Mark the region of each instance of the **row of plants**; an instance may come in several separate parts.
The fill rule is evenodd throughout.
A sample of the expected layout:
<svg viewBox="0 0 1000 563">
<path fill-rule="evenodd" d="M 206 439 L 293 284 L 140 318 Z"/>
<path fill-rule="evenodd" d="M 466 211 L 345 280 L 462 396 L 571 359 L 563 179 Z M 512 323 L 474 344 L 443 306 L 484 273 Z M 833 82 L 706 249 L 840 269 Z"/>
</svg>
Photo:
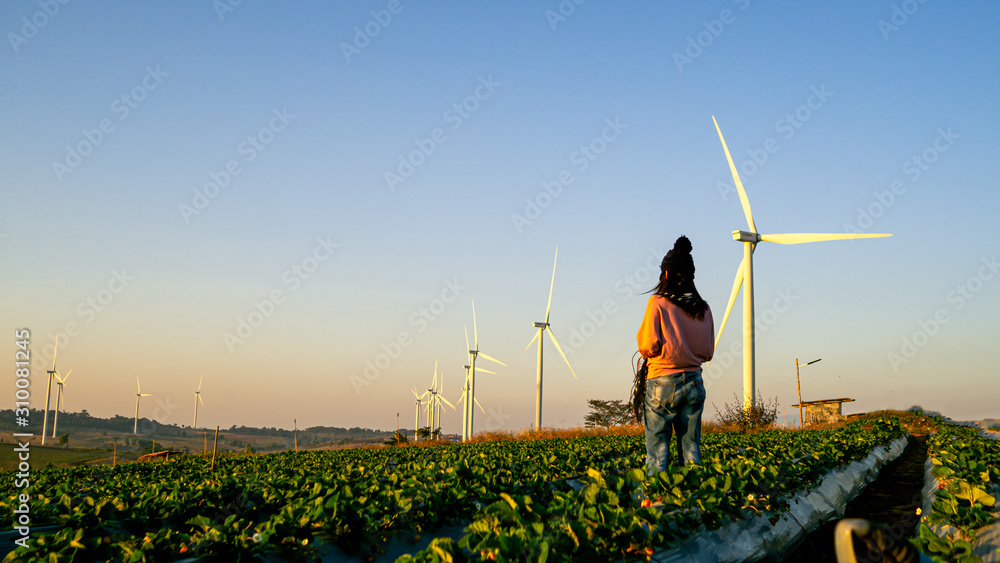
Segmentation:
<svg viewBox="0 0 1000 563">
<path fill-rule="evenodd" d="M 505 495 L 478 513 L 461 539 L 435 538 L 426 550 L 400 558 L 402 562 L 456 562 L 482 560 L 511 561 L 647 561 L 659 550 L 675 547 L 678 541 L 700 531 L 717 529 L 731 520 L 768 514 L 774 523 L 785 515 L 791 497 L 798 491 L 812 487 L 831 469 L 866 457 L 872 449 L 904 434 L 897 419 L 881 419 L 866 423 L 854 423 L 833 431 L 765 432 L 748 436 L 738 435 L 744 447 L 711 452 L 698 464 L 672 468 L 649 478 L 643 469 L 634 468 L 621 475 L 591 469 L 580 481 L 582 486 L 570 489 L 560 488 L 545 500 L 527 495 Z"/>
<path fill-rule="evenodd" d="M 994 521 L 996 516 L 990 511 L 996 507 L 996 498 L 988 492 L 1000 486 L 1000 442 L 982 437 L 976 429 L 940 423 L 937 431 L 928 438 L 928 455 L 933 467 L 931 471 L 938 484 L 930 511 L 922 516 L 918 537 L 913 540 L 917 547 L 936 561 L 970 563 L 981 562 L 981 558 L 973 554 L 973 546 L 978 530 Z"/>
<path fill-rule="evenodd" d="M 644 471 L 645 450 L 642 436 L 612 436 L 406 448 L 366 449 L 222 457 L 211 471 L 206 460 L 195 458 L 111 467 L 33 470 L 30 503 L 32 527 L 57 525 L 55 533 L 33 533 L 28 546 L 13 551 L 7 559 L 169 561 L 192 556 L 244 561 L 276 553 L 298 559 L 314 555 L 318 538 L 358 555 L 375 555 L 390 537 L 399 533 L 431 533 L 443 525 L 473 522 L 461 542 L 437 540 L 417 558 L 470 558 L 489 556 L 521 560 L 535 552 L 542 561 L 556 553 L 576 553 L 581 557 L 638 557 L 702 526 L 713 530 L 725 520 L 760 511 L 780 512 L 792 492 L 810 485 L 829 468 L 857 459 L 901 432 L 898 423 L 883 420 L 833 431 L 767 432 L 750 435 L 722 433 L 704 436 L 702 463 L 647 478 Z M 17 500 L 12 478 L 0 479 L 0 510 L 12 521 Z M 643 499 L 655 499 L 660 505 L 641 507 Z"/>
</svg>

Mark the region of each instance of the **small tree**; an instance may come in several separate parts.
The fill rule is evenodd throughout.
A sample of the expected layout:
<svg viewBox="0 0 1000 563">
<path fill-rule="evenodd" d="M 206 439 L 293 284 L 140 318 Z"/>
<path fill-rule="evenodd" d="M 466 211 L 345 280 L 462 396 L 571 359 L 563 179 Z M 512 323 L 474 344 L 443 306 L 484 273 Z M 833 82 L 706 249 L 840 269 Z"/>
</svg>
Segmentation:
<svg viewBox="0 0 1000 563">
<path fill-rule="evenodd" d="M 719 412 L 718 417 L 721 424 L 744 432 L 764 428 L 772 425 L 777 418 L 778 400 L 775 396 L 766 403 L 759 393 L 749 409 L 744 408 L 743 399 L 734 393 L 734 402 L 725 404 L 721 410 L 712 403 Z"/>
<path fill-rule="evenodd" d="M 590 428 L 599 427 L 605 427 L 626 425 L 632 423 L 632 415 L 630 406 L 624 400 L 602 400 L 592 399 L 587 401 L 590 408 L 591 412 L 585 416 L 585 426 Z"/>
<path fill-rule="evenodd" d="M 405 432 L 399 431 L 401 432 L 394 432 L 390 438 L 390 439 L 384 442 L 386 445 L 393 446 L 398 446 L 404 444 L 408 442 L 407 436 Z"/>
<path fill-rule="evenodd" d="M 68 433 L 64 434 L 63 434 L 58 437 L 58 441 L 60 445 L 67 445 L 69 437 Z"/>
</svg>

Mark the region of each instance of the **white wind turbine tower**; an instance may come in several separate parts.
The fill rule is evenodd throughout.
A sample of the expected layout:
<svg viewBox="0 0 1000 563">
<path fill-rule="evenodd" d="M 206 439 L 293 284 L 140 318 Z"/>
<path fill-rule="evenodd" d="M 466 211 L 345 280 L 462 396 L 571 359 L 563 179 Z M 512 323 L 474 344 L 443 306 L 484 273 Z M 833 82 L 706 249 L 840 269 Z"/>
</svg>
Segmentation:
<svg viewBox="0 0 1000 563">
<path fill-rule="evenodd" d="M 538 339 L 537 380 L 535 429 L 540 430 L 542 426 L 542 400 L 543 378 L 543 333 L 547 331 L 552 341 L 569 368 L 574 379 L 578 379 L 569 362 L 561 348 L 550 327 L 549 319 L 554 281 L 556 263 L 558 252 L 558 248 L 556 248 L 552 277 L 545 318 L 545 322 L 534 322 L 533 324 L 538 330 L 534 337 L 525 349 L 526 351 Z"/>
<path fill-rule="evenodd" d="M 48 375 L 48 379 L 46 395 L 45 410 L 43 421 L 42 445 L 45 445 L 47 433 L 47 423 L 50 404 L 51 388 L 53 377 L 57 375 L 56 364 L 56 359 L 58 348 L 58 340 L 56 340 L 54 349 L 52 369 L 47 370 Z"/>
<path fill-rule="evenodd" d="M 203 401 L 200 394 L 203 381 L 203 376 L 200 377 L 198 388 L 194 395 L 195 395 L 194 414 L 193 428 L 197 428 L 197 419 L 199 401 L 203 405 Z"/>
<path fill-rule="evenodd" d="M 152 395 L 147 393 L 145 394 L 141 393 L 141 387 L 139 384 L 138 376 L 137 378 L 137 385 L 136 404 L 134 424 L 134 428 L 133 433 L 136 434 L 137 432 L 137 424 L 139 408 L 139 402 L 142 397 L 150 396 Z"/>
<path fill-rule="evenodd" d="M 419 428 L 419 409 L 422 402 L 422 398 L 427 394 L 422 395 L 418 394 L 415 387 L 411 390 L 416 399 L 415 406 L 416 404 L 415 424 L 415 428 L 414 441 L 417 441 L 418 436 L 417 431 Z"/>
<path fill-rule="evenodd" d="M 472 400 L 466 402 L 465 408 L 468 410 L 468 429 L 467 427 L 468 438 L 472 437 L 474 433 L 474 415 L 473 402 L 475 398 L 475 388 L 476 360 L 479 355 L 485 359 L 507 367 L 504 363 L 478 350 L 478 335 L 475 312 L 474 299 L 472 303 L 474 326 L 474 348 L 470 348 L 468 352 L 470 356 L 470 371 L 469 394 Z"/>
<path fill-rule="evenodd" d="M 757 243 L 762 241 L 780 244 L 796 244 L 823 241 L 893 236 L 889 234 L 815 233 L 765 234 L 758 234 L 753 218 L 748 198 L 718 124 L 713 115 L 713 120 L 725 153 L 750 231 L 733 230 L 733 239 L 744 243 L 744 257 L 738 270 L 736 276 L 724 317 L 716 338 L 717 345 L 741 286 L 745 285 L 743 300 L 743 356 L 744 408 L 749 410 L 756 398 L 755 380 L 755 364 L 754 351 L 755 343 L 753 279 L 753 253 Z"/>
<path fill-rule="evenodd" d="M 471 393 L 471 379 L 470 374 L 471 365 L 465 364 L 466 376 L 463 385 L 461 397 L 458 402 L 468 404 Z M 463 417 L 462 438 L 463 442 L 468 441 L 471 435 L 468 430 L 469 426 L 468 421 L 468 410 L 463 404 Z M 473 399 L 474 406 L 478 406 L 483 413 L 487 413 L 477 399 Z M 481 368 L 480 371 L 488 373 L 495 373 Z"/>
<path fill-rule="evenodd" d="M 60 377 L 59 373 L 55 373 L 55 377 L 57 381 L 57 402 L 54 414 L 53 429 L 52 436 L 54 439 L 57 435 L 57 428 L 58 416 L 61 405 L 61 399 L 63 395 L 63 387 L 65 382 L 72 372 L 71 368 L 64 377 Z"/>
<path fill-rule="evenodd" d="M 427 403 L 426 407 L 427 417 L 427 427 L 432 434 L 437 419 L 437 406 L 435 398 L 437 392 L 438 380 L 437 369 L 438 371 L 438 363 L 435 359 L 435 367 L 431 386 L 421 395 L 418 398 L 422 399 L 427 396 Z"/>
<path fill-rule="evenodd" d="M 441 413 L 443 409 L 442 402 L 455 410 L 455 406 L 448 401 L 442 394 L 443 386 L 443 369 L 438 379 L 437 372 L 437 364 L 435 370 L 435 381 L 430 399 L 434 411 L 432 433 L 435 428 L 440 429 L 441 421 Z"/>
</svg>

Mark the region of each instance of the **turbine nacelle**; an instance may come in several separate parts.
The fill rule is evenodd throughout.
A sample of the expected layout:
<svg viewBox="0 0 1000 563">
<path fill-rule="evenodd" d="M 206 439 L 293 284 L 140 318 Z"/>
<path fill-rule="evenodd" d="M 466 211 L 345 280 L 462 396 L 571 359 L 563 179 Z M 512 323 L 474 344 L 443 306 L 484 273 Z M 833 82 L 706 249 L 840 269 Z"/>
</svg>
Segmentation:
<svg viewBox="0 0 1000 563">
<path fill-rule="evenodd" d="M 760 234 L 752 232 L 739 230 L 735 230 L 732 232 L 733 240 L 735 241 L 755 243 L 762 241 Z"/>
</svg>

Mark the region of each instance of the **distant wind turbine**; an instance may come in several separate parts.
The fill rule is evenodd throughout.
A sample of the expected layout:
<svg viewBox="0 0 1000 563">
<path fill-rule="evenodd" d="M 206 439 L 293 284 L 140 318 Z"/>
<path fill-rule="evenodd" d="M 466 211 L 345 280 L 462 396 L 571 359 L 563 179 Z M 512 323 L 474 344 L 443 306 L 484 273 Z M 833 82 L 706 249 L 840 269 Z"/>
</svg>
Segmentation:
<svg viewBox="0 0 1000 563">
<path fill-rule="evenodd" d="M 469 349 L 471 372 L 469 389 L 471 398 L 475 400 L 475 388 L 476 360 L 480 355 L 485 359 L 507 367 L 504 363 L 478 350 L 478 335 L 474 303 L 473 299 L 472 306 L 473 310 L 474 332 L 474 348 Z M 474 433 L 474 410 L 472 401 L 467 401 L 466 408 L 468 411 L 468 438 L 472 437 Z"/>
<path fill-rule="evenodd" d="M 417 431 L 419 428 L 419 410 L 422 400 L 423 395 L 418 394 L 415 387 L 411 390 L 416 399 L 415 406 L 416 404 L 415 425 L 415 430 L 414 441 L 417 441 L 418 436 Z"/>
<path fill-rule="evenodd" d="M 197 422 L 198 406 L 200 402 L 203 407 L 203 401 L 200 394 L 203 381 L 203 376 L 200 377 L 198 388 L 194 395 L 195 395 L 194 414 L 193 428 L 197 428 Z"/>
<path fill-rule="evenodd" d="M 437 386 L 431 400 L 435 403 L 436 413 L 435 428 L 440 429 L 441 427 L 441 413 L 443 409 L 441 402 L 455 410 L 455 406 L 446 399 L 442 394 L 444 386 L 443 370 L 441 370 L 439 378 L 436 378 Z"/>
<path fill-rule="evenodd" d="M 468 404 L 471 393 L 471 381 L 470 372 L 471 366 L 467 364 L 464 366 L 466 374 L 465 380 L 463 384 L 462 393 L 458 403 L 463 403 Z M 463 442 L 468 440 L 472 437 L 468 430 L 469 426 L 468 418 L 469 412 L 465 405 L 463 405 L 463 417 L 462 438 Z M 474 406 L 478 406 L 483 413 L 487 413 L 477 399 L 473 399 Z M 480 371 L 491 373 L 484 369 L 480 368 Z"/>
<path fill-rule="evenodd" d="M 741 287 L 745 284 L 743 299 L 743 353 L 744 409 L 749 410 L 753 405 L 756 396 L 755 381 L 755 340 L 753 278 L 753 253 L 757 243 L 762 241 L 780 244 L 797 244 L 822 241 L 884 237 L 893 236 L 889 234 L 817 233 L 758 234 L 752 215 L 749 200 L 718 124 L 713 115 L 713 120 L 725 153 L 748 225 L 749 231 L 733 230 L 733 239 L 744 243 L 744 257 L 737 272 L 729 301 L 716 338 L 717 345 Z"/>
<path fill-rule="evenodd" d="M 142 397 L 150 396 L 152 395 L 147 393 L 145 394 L 141 393 L 141 387 L 137 376 L 137 384 L 136 405 L 135 413 L 134 428 L 133 433 L 136 434 L 137 432 L 137 424 L 139 408 L 139 402 Z"/>
<path fill-rule="evenodd" d="M 529 343 L 525 350 L 531 347 L 535 340 L 538 340 L 537 376 L 536 389 L 536 406 L 535 429 L 538 430 L 542 428 L 542 400 L 543 378 L 543 333 L 547 331 L 553 343 L 566 363 L 575 379 L 578 379 L 573 369 L 561 348 L 550 327 L 549 318 L 550 313 L 558 248 L 556 249 L 547 307 L 544 322 L 534 322 L 533 324 L 538 330 L 534 337 Z"/>
<path fill-rule="evenodd" d="M 63 387 L 65 382 L 72 372 L 71 368 L 63 378 L 58 373 L 54 374 L 57 381 L 57 402 L 54 415 L 52 438 L 57 437 L 57 428 L 58 416 L 61 405 L 61 399 L 64 392 Z"/>
<path fill-rule="evenodd" d="M 45 445 L 46 441 L 48 416 L 50 405 L 51 388 L 53 377 L 57 375 L 56 364 L 56 359 L 58 348 L 58 338 L 55 342 L 55 348 L 54 348 L 52 368 L 47 370 L 48 378 L 45 405 L 45 411 L 43 419 L 42 445 Z"/>
</svg>

